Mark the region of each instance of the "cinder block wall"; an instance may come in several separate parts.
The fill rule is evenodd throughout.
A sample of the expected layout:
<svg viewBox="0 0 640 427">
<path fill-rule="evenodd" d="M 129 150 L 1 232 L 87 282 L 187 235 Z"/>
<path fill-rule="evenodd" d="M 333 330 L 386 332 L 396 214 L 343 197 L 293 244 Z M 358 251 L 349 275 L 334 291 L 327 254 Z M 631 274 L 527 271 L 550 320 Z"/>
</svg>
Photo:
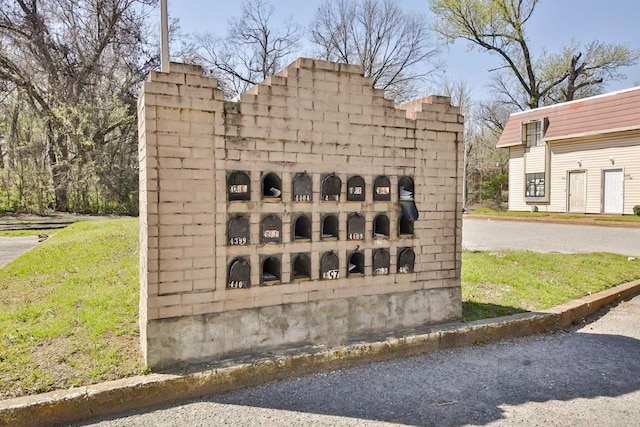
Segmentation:
<svg viewBox="0 0 640 427">
<path fill-rule="evenodd" d="M 461 187 L 463 118 L 447 98 L 434 96 L 397 106 L 376 89 L 357 66 L 300 58 L 280 73 L 241 95 L 239 102 L 225 102 L 215 79 L 204 78 L 199 67 L 171 63 L 171 73 L 152 72 L 139 97 L 141 260 L 140 322 L 142 347 L 146 363 L 153 368 L 214 359 L 257 350 L 308 345 L 338 345 L 362 335 L 454 319 L 461 315 L 460 271 L 461 239 Z M 405 175 L 414 181 L 414 198 L 420 217 L 413 225 L 413 234 L 399 234 L 398 180 Z M 249 201 L 228 201 L 228 176 L 233 171 L 245 171 L 250 177 Z M 228 287 L 230 264 L 240 257 L 250 263 L 250 287 L 236 289 Z M 231 247 L 228 237 L 228 221 L 239 214 L 249 220 L 249 242 Z M 266 214 L 274 214 L 282 221 L 280 243 L 261 243 L 261 223 Z M 312 180 L 311 202 L 293 201 L 292 182 L 297 173 L 306 173 Z M 333 172 L 342 180 L 340 201 L 322 201 L 322 178 Z M 332 250 L 339 257 L 338 279 L 322 279 L 321 257 Z M 281 198 L 263 199 L 262 178 L 270 172 L 281 178 Z M 347 201 L 347 180 L 357 174 L 365 180 L 365 201 Z M 348 217 L 356 212 L 365 217 L 365 238 L 352 241 L 347 233 Z M 311 218 L 311 240 L 295 240 L 292 224 L 301 213 Z M 309 278 L 292 278 L 292 257 L 303 252 L 310 257 Z M 383 174 L 390 180 L 391 201 L 373 201 L 374 179 Z M 390 254 L 389 274 L 374 274 L 373 253 L 383 247 Z M 271 256 L 280 262 L 280 280 L 263 281 L 262 262 Z M 321 232 L 323 217 L 333 214 L 338 217 L 338 238 L 322 239 Z M 399 273 L 398 256 L 403 248 L 411 248 L 416 256 L 412 272 Z M 373 222 L 378 213 L 389 218 L 389 237 L 373 238 Z M 349 258 L 356 251 L 364 256 L 363 274 L 348 275 Z"/>
</svg>

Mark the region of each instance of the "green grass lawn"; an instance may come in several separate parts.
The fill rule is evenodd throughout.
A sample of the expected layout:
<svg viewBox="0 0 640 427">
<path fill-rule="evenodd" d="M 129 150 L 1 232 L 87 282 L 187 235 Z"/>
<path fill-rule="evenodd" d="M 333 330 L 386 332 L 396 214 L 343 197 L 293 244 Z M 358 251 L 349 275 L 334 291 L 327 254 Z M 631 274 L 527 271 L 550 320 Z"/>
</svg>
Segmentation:
<svg viewBox="0 0 640 427">
<path fill-rule="evenodd" d="M 138 324 L 138 219 L 119 220 L 81 222 L 68 227 L 0 270 L 0 399 L 101 382 L 144 373 L 140 352 Z M 541 254 L 529 252 L 501 251 L 495 252 L 464 253 L 462 279 L 464 320 L 501 316 L 528 310 L 541 310 L 640 277 L 640 265 L 620 255 L 602 254 Z"/>
<path fill-rule="evenodd" d="M 83 222 L 72 225 L 0 270 L 0 398 L 48 391 L 53 389 L 90 384 L 141 373 L 142 365 L 138 341 L 138 219 L 120 220 Z"/>
<path fill-rule="evenodd" d="M 525 311 L 543 310 L 589 294 L 598 292 L 619 284 L 640 278 L 640 266 L 637 261 L 629 261 L 626 256 L 606 253 L 576 254 L 539 253 L 523 251 L 498 251 L 494 252 L 463 252 L 462 282 L 464 319 L 468 320 L 505 315 Z"/>
</svg>

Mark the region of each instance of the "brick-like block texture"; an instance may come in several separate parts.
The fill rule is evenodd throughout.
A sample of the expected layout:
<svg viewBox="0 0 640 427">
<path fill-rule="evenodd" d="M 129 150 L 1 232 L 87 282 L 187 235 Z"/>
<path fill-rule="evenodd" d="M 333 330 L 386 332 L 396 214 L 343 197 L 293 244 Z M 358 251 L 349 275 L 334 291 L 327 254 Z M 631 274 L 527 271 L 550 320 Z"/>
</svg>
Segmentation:
<svg viewBox="0 0 640 427">
<path fill-rule="evenodd" d="M 203 77 L 199 67 L 171 63 L 171 73 L 152 73 L 144 85 L 139 100 L 140 214 L 141 218 L 140 307 L 141 339 L 146 362 L 151 367 L 206 360 L 259 349 L 312 344 L 340 344 L 358 336 L 460 317 L 461 189 L 463 118 L 447 98 L 434 96 L 397 106 L 372 85 L 357 66 L 300 58 L 280 73 L 242 94 L 237 102 L 224 101 L 216 80 Z M 398 182 L 402 176 L 412 177 L 420 219 L 413 223 L 413 234 L 399 234 Z M 227 284 L 230 261 L 242 256 L 251 264 L 251 288 L 229 289 Z M 245 171 L 250 177 L 250 201 L 228 201 L 227 175 L 233 171 Z M 230 217 L 242 214 L 249 222 L 249 245 L 229 246 L 227 228 Z M 262 219 L 271 213 L 282 221 L 281 242 L 260 244 Z M 293 201 L 292 179 L 302 171 L 311 177 L 313 192 L 311 202 Z M 322 201 L 321 193 L 322 177 L 334 172 L 342 181 L 340 201 Z M 281 278 L 272 286 L 262 286 L 262 262 L 270 256 L 279 259 Z M 319 260 L 329 250 L 339 257 L 338 279 L 322 280 Z M 281 198 L 275 201 L 262 198 L 263 177 L 271 172 L 281 179 Z M 349 215 L 357 212 L 365 218 L 365 235 L 363 240 L 349 240 L 346 223 Z M 305 252 L 310 258 L 310 278 L 292 279 L 292 255 Z M 365 201 L 347 201 L 347 180 L 357 174 L 365 180 Z M 374 180 L 382 174 L 390 178 L 391 202 L 373 201 Z M 310 240 L 294 240 L 293 223 L 302 212 L 310 217 L 312 236 Z M 390 252 L 390 274 L 374 275 L 373 252 L 380 247 Z M 321 238 L 322 219 L 329 214 L 337 216 L 340 230 L 337 239 Z M 413 272 L 398 274 L 398 253 L 407 247 L 416 253 Z M 383 212 L 389 219 L 389 238 L 373 238 L 373 219 Z M 355 276 L 348 275 L 349 255 L 356 250 L 364 254 L 363 274 Z"/>
</svg>

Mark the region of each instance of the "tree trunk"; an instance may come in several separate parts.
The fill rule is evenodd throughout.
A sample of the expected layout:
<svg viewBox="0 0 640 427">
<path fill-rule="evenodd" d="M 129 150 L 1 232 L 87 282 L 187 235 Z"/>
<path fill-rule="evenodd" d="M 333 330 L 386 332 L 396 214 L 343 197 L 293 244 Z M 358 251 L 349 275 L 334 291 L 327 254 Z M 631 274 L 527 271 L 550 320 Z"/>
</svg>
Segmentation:
<svg viewBox="0 0 640 427">
<path fill-rule="evenodd" d="M 54 191 L 55 202 L 54 207 L 55 211 L 60 212 L 68 212 L 69 208 L 68 201 L 68 181 L 67 177 L 68 165 L 68 150 L 64 143 L 64 136 L 60 135 L 54 137 L 53 125 L 49 122 L 47 126 L 48 154 Z"/>
</svg>

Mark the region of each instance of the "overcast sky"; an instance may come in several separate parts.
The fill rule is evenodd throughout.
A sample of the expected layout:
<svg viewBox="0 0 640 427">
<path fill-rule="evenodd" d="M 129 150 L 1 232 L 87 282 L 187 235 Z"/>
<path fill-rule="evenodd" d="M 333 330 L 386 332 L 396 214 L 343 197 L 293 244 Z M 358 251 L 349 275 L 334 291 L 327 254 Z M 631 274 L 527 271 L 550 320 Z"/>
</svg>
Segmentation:
<svg viewBox="0 0 640 427">
<path fill-rule="evenodd" d="M 561 45 L 573 39 L 586 43 L 596 39 L 609 43 L 624 43 L 634 48 L 640 48 L 640 0 L 541 0 L 527 28 L 531 46 L 536 51 L 544 47 L 551 52 L 558 51 Z M 228 19 L 239 16 L 241 0 L 168 0 L 170 17 L 179 19 L 183 31 L 188 33 L 199 32 L 211 32 L 224 37 Z M 443 49 L 441 59 L 445 66 L 445 73 L 452 80 L 463 80 L 473 87 L 474 98 L 481 99 L 488 97 L 489 70 L 499 64 L 498 59 L 490 54 L 469 49 L 467 44 L 460 41 Z M 301 26 L 306 28 L 322 0 L 271 0 L 271 4 L 275 7 L 274 22 L 279 24 L 291 15 Z M 618 90 L 640 84 L 640 64 L 625 70 L 627 80 L 609 84 L 606 90 Z M 428 8 L 428 0 L 397 0 L 403 9 L 417 13 L 424 13 L 429 21 L 432 16 Z"/>
</svg>

